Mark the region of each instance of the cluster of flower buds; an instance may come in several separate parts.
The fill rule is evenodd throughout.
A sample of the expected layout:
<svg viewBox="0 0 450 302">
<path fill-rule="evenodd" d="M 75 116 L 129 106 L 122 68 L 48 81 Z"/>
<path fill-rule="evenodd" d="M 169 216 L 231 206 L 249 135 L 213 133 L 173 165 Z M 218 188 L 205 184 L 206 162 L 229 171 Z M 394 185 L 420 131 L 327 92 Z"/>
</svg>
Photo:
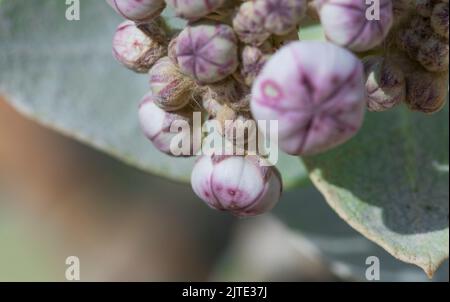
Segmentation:
<svg viewBox="0 0 450 302">
<path fill-rule="evenodd" d="M 411 109 L 427 113 L 433 113 L 442 109 L 446 102 L 449 62 L 449 14 L 448 16 L 449 5 L 448 0 L 411 0 L 407 4 L 403 18 L 392 35 L 394 52 L 401 52 L 400 56 L 396 55 L 398 64 L 403 71 L 406 83 L 406 95 L 405 102 Z"/>
<path fill-rule="evenodd" d="M 177 132 L 183 125 L 203 129 L 207 123 L 216 122 L 219 126 L 218 136 L 236 146 L 243 141 L 243 154 L 223 155 L 220 151 L 200 156 L 193 169 L 192 184 L 194 192 L 211 207 L 242 217 L 261 214 L 269 210 L 278 202 L 282 189 L 281 176 L 274 166 L 267 166 L 267 159 L 258 151 L 250 152 L 249 148 L 259 136 L 261 129 L 243 126 L 250 121 L 278 121 L 277 134 L 279 147 L 288 154 L 306 156 L 322 153 L 351 139 L 362 126 L 366 110 L 385 111 L 405 102 L 412 110 L 433 113 L 444 106 L 448 66 L 448 0 L 381 0 L 377 1 L 341 0 L 106 0 L 120 15 L 129 19 L 118 26 L 113 42 L 114 56 L 125 66 L 137 72 L 148 73 L 150 90 L 139 107 L 139 117 L 144 133 L 160 151 L 173 156 L 196 156 L 201 151 L 202 143 L 196 144 L 193 132 Z M 300 41 L 298 33 L 304 23 L 321 22 L 328 42 Z M 186 26 L 181 30 L 169 29 L 160 15 L 166 6 L 179 18 L 186 20 Z M 183 139 L 190 142 L 187 152 L 174 152 L 174 144 Z M 241 127 L 245 127 L 242 137 L 233 134 Z M 195 112 L 200 116 L 200 124 L 195 123 Z M 199 140 L 207 140 L 200 134 Z"/>
<path fill-rule="evenodd" d="M 440 72 L 447 71 L 449 66 L 448 23 L 448 4 L 440 3 L 434 7 L 439 11 L 431 17 L 426 17 L 421 15 L 417 15 L 411 18 L 410 22 L 403 28 L 397 32 L 397 41 L 398 47 L 404 51 L 412 59 L 418 62 L 427 70 L 431 72 Z M 446 17 L 441 15 L 446 14 Z M 442 24 L 447 21 L 447 24 Z"/>
<path fill-rule="evenodd" d="M 280 174 L 274 166 L 265 167 L 266 159 L 257 152 L 249 152 L 249 145 L 256 142 L 259 132 L 256 123 L 248 123 L 254 120 L 250 110 L 251 87 L 265 65 L 276 51 L 289 41 L 298 40 L 298 28 L 308 8 L 307 0 L 259 0 L 251 1 L 231 0 L 106 0 L 119 14 L 127 19 L 117 29 L 113 41 L 113 51 L 115 58 L 128 68 L 137 72 L 148 74 L 150 91 L 144 98 L 139 108 L 139 119 L 146 137 L 162 152 L 172 156 L 195 156 L 200 147 L 191 142 L 188 154 L 174 151 L 175 138 L 183 140 L 183 135 L 190 135 L 194 131 L 178 136 L 179 127 L 173 125 L 176 120 L 194 128 L 193 113 L 198 111 L 202 123 L 215 121 L 219 126 L 217 133 L 236 148 L 240 147 L 243 152 L 232 156 L 204 155 L 196 162 L 192 177 L 193 190 L 211 207 L 228 211 L 238 216 L 251 216 L 267 212 L 278 202 L 282 189 Z M 166 6 L 178 17 L 187 20 L 187 26 L 179 31 L 169 30 L 160 15 Z"/>
</svg>

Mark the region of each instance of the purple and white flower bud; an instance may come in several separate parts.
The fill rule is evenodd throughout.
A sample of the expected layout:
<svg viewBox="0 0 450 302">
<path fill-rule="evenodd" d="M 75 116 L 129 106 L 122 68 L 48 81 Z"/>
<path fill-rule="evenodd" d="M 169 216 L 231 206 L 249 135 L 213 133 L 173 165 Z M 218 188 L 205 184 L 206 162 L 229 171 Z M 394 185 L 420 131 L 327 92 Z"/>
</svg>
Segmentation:
<svg viewBox="0 0 450 302">
<path fill-rule="evenodd" d="M 257 11 L 255 1 L 247 1 L 242 4 L 234 17 L 232 22 L 234 31 L 235 31 L 240 41 L 246 44 L 255 45 L 260 45 L 266 41 L 272 34 L 265 28 L 264 24 L 265 20 L 263 16 Z"/>
<path fill-rule="evenodd" d="M 381 44 L 387 36 L 393 24 L 393 9 L 391 0 L 380 0 L 380 5 L 378 10 L 375 6 L 373 12 L 380 11 L 375 15 L 369 14 L 371 6 L 362 0 L 318 0 L 318 6 L 321 22 L 327 37 L 331 42 L 358 52 L 370 50 Z"/>
<path fill-rule="evenodd" d="M 145 22 L 153 19 L 161 14 L 165 7 L 165 3 L 164 0 L 106 0 L 107 3 L 119 14 L 125 18 L 133 21 L 140 22 Z"/>
<path fill-rule="evenodd" d="M 264 17 L 264 28 L 269 32 L 278 35 L 284 35 L 295 29 L 305 15 L 307 10 L 307 5 L 306 0 L 255 0 L 255 8 L 259 15 Z"/>
<path fill-rule="evenodd" d="M 448 3 L 438 3 L 434 8 L 432 12 L 431 19 L 431 24 L 435 32 L 441 36 L 447 39 L 449 38 L 449 7 Z"/>
<path fill-rule="evenodd" d="M 262 214 L 272 209 L 279 201 L 282 191 L 282 184 L 281 177 L 278 171 L 275 167 L 265 167 L 260 165 L 261 159 L 255 156 L 248 156 L 244 157 L 236 156 L 202 156 L 196 163 L 192 172 L 191 181 L 192 187 L 195 193 L 212 208 L 221 211 L 227 211 L 237 216 L 242 217 L 254 216 Z"/>
<path fill-rule="evenodd" d="M 141 73 L 146 73 L 157 60 L 166 55 L 167 51 L 167 46 L 165 38 L 165 32 L 160 28 L 156 22 L 144 23 L 138 26 L 132 21 L 125 21 L 119 25 L 113 39 L 113 54 L 116 59 L 129 69 Z"/>
<path fill-rule="evenodd" d="M 155 102 L 163 109 L 167 111 L 175 111 L 184 107 L 189 104 L 195 94 L 196 85 L 191 79 L 183 75 L 179 70 L 177 65 L 167 57 L 163 57 L 155 63 L 149 72 L 149 82 L 152 93 L 156 98 Z"/>
<path fill-rule="evenodd" d="M 287 153 L 294 155 L 311 155 L 323 152 L 345 142 L 357 133 L 363 122 L 366 104 L 363 66 L 360 60 L 349 51 L 331 43 L 314 41 L 304 41 L 289 44 L 276 53 L 265 66 L 253 85 L 252 93 L 251 108 L 254 118 L 258 120 L 279 120 L 279 144 L 281 149 Z"/>
<path fill-rule="evenodd" d="M 225 0 L 166 0 L 167 3 L 174 9 L 175 13 L 178 17 L 190 20 L 196 20 L 201 18 L 210 14 L 221 7 L 225 2 Z"/>
<path fill-rule="evenodd" d="M 194 156 L 198 150 L 194 150 L 194 145 L 191 138 L 191 131 L 182 132 L 178 129 L 174 130 L 177 132 L 171 132 L 171 127 L 177 128 L 176 126 L 188 126 L 192 129 L 193 123 L 193 118 L 192 113 L 187 111 L 167 112 L 161 109 L 156 103 L 158 98 L 149 93 L 143 98 L 139 107 L 139 118 L 141 127 L 144 133 L 157 149 L 166 154 L 173 156 Z M 173 154 L 171 145 L 175 137 L 181 140 L 190 142 L 190 150 L 188 150 L 188 154 L 176 155 Z"/>
<path fill-rule="evenodd" d="M 366 76 L 366 89 L 368 96 L 367 104 L 370 111 L 384 111 L 394 107 L 404 101 L 406 92 L 406 88 L 405 77 L 402 70 L 399 68 L 392 62 L 380 56 L 370 56 L 363 59 Z"/>
<path fill-rule="evenodd" d="M 232 28 L 226 24 L 214 23 L 199 23 L 185 28 L 179 35 L 175 46 L 177 61 L 181 71 L 185 74 L 191 77 L 201 84 L 212 83 L 220 81 L 233 73 L 236 69 L 238 65 L 237 40 Z"/>
<path fill-rule="evenodd" d="M 251 86 L 258 75 L 273 53 L 273 48 L 265 43 L 265 47 L 245 46 L 242 52 L 241 65 L 241 74 L 245 82 L 249 86 Z"/>
</svg>

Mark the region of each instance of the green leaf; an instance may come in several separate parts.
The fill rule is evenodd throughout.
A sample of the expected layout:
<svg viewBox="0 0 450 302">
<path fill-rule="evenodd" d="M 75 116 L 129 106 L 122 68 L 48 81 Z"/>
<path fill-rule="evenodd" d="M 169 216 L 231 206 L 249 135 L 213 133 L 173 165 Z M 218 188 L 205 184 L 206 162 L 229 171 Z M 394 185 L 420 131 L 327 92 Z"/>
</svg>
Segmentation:
<svg viewBox="0 0 450 302">
<path fill-rule="evenodd" d="M 443 261 L 448 258 L 449 242 L 448 216 L 449 212 L 449 115 L 448 106 L 441 112 L 432 116 L 409 112 L 406 108 L 400 108 L 384 113 L 369 113 L 364 127 L 357 137 L 341 147 L 322 155 L 304 159 L 313 182 L 325 197 L 330 206 L 350 225 L 365 236 L 381 246 L 400 260 L 418 265 L 431 277 Z"/>
<path fill-rule="evenodd" d="M 146 75 L 138 75 L 127 70 L 114 60 L 111 53 L 111 41 L 115 28 L 122 20 L 104 1 L 92 0 L 80 0 L 80 21 L 68 21 L 64 18 L 67 7 L 65 1 L 55 0 L 8 0 L 3 2 L 0 8 L 0 91 L 15 108 L 27 116 L 45 125 L 97 148 L 141 169 L 176 180 L 189 181 L 193 159 L 174 159 L 160 153 L 147 142 L 138 126 L 137 109 L 140 98 L 149 90 Z M 302 164 L 295 158 L 282 155 L 280 167 L 287 186 L 299 183 L 307 177 Z M 183 23 L 169 12 L 165 12 L 168 23 L 174 27 L 182 27 Z"/>
</svg>

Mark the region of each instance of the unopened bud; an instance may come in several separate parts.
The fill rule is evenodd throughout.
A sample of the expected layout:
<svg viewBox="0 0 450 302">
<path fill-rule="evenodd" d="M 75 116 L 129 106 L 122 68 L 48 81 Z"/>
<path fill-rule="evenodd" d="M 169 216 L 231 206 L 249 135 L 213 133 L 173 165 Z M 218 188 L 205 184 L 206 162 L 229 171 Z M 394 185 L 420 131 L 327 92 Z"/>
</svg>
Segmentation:
<svg viewBox="0 0 450 302">
<path fill-rule="evenodd" d="M 255 8 L 259 15 L 264 17 L 264 28 L 271 33 L 278 35 L 284 35 L 295 29 L 305 15 L 307 8 L 306 0 L 255 0 Z"/>
<path fill-rule="evenodd" d="M 193 144 L 190 131 L 182 132 L 177 127 L 180 126 L 185 126 L 186 129 L 192 129 L 193 123 L 192 119 L 193 119 L 192 113 L 185 111 L 172 112 L 170 113 L 163 110 L 156 104 L 158 98 L 149 93 L 143 99 L 139 107 L 139 118 L 142 129 L 147 138 L 150 140 L 157 149 L 166 154 L 173 156 L 191 156 L 195 155 L 197 150 L 193 149 L 194 144 Z M 190 148 L 186 154 L 179 154 L 175 155 L 172 151 L 172 143 L 176 136 L 178 139 L 190 142 Z M 170 130 L 172 126 L 177 129 L 174 132 Z"/>
<path fill-rule="evenodd" d="M 370 111 L 384 111 L 389 109 L 404 101 L 405 97 L 406 89 L 405 77 L 401 69 L 397 67 L 394 63 L 380 56 L 371 56 L 366 58 L 363 60 L 366 76 L 366 89 L 368 97 L 367 105 Z"/>
<path fill-rule="evenodd" d="M 129 69 L 142 73 L 146 73 L 157 60 L 166 55 L 167 51 L 167 45 L 165 39 L 165 32 L 160 28 L 156 22 L 144 23 L 138 26 L 132 21 L 125 21 L 119 25 L 113 39 L 113 53 L 116 59 Z"/>
<path fill-rule="evenodd" d="M 441 36 L 447 39 L 449 38 L 449 6 L 448 2 L 446 3 L 440 3 L 435 6 L 432 13 L 431 18 L 431 24 L 435 32 Z"/>
<path fill-rule="evenodd" d="M 382 43 L 388 34 L 393 23 L 393 9 L 391 0 L 381 0 L 378 7 L 379 15 L 369 17 L 367 14 L 370 5 L 361 0 L 318 0 L 318 6 L 321 22 L 327 37 L 331 42 L 348 48 L 354 51 L 366 51 L 374 48 Z"/>
<path fill-rule="evenodd" d="M 249 86 L 251 86 L 258 75 L 264 66 L 271 56 L 273 52 L 272 48 L 269 46 L 263 47 L 249 46 L 245 46 L 242 52 L 241 74 L 244 79 L 245 83 Z"/>
<path fill-rule="evenodd" d="M 238 11 L 233 19 L 233 28 L 240 40 L 246 44 L 256 45 L 260 45 L 266 41 L 272 34 L 265 28 L 264 23 L 264 16 L 260 15 L 256 9 L 256 5 L 254 1 L 248 1 L 243 3 L 240 7 Z"/>
<path fill-rule="evenodd" d="M 161 14 L 165 7 L 165 3 L 164 0 L 106 0 L 107 3 L 119 14 L 123 17 L 130 20 L 138 22 L 145 22 L 153 19 Z"/>
<path fill-rule="evenodd" d="M 430 114 L 441 110 L 445 106 L 448 84 L 448 74 L 446 73 L 439 74 L 423 71 L 417 71 L 407 76 L 406 80 L 407 86 L 406 103 L 410 109 Z"/>
<path fill-rule="evenodd" d="M 449 46 L 448 41 L 443 40 L 442 38 L 437 35 L 432 35 L 426 42 L 420 46 L 417 56 L 417 59 L 421 65 L 430 71 L 437 72 L 447 71 L 449 67 Z"/>
<path fill-rule="evenodd" d="M 163 109 L 167 111 L 176 111 L 186 106 L 192 99 L 195 94 L 196 86 L 194 82 L 180 72 L 175 64 L 167 56 L 157 61 L 153 67 L 149 70 L 149 81 L 152 93 L 156 97 L 155 102 Z"/>
<path fill-rule="evenodd" d="M 409 27 L 399 30 L 396 34 L 396 38 L 397 46 L 402 50 L 406 52 L 410 58 L 416 60 L 420 47 L 433 35 L 433 31 L 430 24 L 429 20 L 423 17 L 417 16 L 410 21 Z"/>
<path fill-rule="evenodd" d="M 279 144 L 282 150 L 293 155 L 310 155 L 320 153 L 344 143 L 357 133 L 363 122 L 366 105 L 366 96 L 362 63 L 356 56 L 349 51 L 330 43 L 314 41 L 303 41 L 289 44 L 276 53 L 265 66 L 253 85 L 252 93 L 251 110 L 255 119 L 260 120 L 279 120 Z"/>
<path fill-rule="evenodd" d="M 280 174 L 275 167 L 264 167 L 260 165 L 261 159 L 255 156 L 202 156 L 197 162 L 192 172 L 191 181 L 192 187 L 195 193 L 212 208 L 221 211 L 227 211 L 236 216 L 243 217 L 259 215 L 269 211 L 277 204 L 280 198 L 282 190 L 282 183 Z"/>
<path fill-rule="evenodd" d="M 225 2 L 225 0 L 166 0 L 167 3 L 174 9 L 175 13 L 178 17 L 190 20 L 196 20 L 210 14 L 221 7 Z"/>
<path fill-rule="evenodd" d="M 177 61 L 182 72 L 196 80 L 199 83 L 204 84 L 217 82 L 232 74 L 236 69 L 238 65 L 237 40 L 232 28 L 228 25 L 217 23 L 198 23 L 200 24 L 191 25 L 185 28 L 179 35 L 175 46 Z"/>
</svg>

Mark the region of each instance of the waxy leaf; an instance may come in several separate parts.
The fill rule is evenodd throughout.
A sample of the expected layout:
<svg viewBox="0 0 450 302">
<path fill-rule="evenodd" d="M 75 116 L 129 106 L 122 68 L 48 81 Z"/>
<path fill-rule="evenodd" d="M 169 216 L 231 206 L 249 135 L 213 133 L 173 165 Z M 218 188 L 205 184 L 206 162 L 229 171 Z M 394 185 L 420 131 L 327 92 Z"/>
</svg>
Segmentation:
<svg viewBox="0 0 450 302">
<path fill-rule="evenodd" d="M 350 142 L 332 151 L 322 155 L 304 159 L 313 182 L 324 196 L 331 207 L 350 225 L 365 236 L 378 244 L 400 260 L 420 266 L 431 277 L 443 261 L 448 258 L 449 248 L 449 129 L 449 115 L 448 106 L 441 112 L 430 116 L 418 113 L 414 113 L 403 107 L 384 113 L 369 113 L 362 131 Z"/>
</svg>

